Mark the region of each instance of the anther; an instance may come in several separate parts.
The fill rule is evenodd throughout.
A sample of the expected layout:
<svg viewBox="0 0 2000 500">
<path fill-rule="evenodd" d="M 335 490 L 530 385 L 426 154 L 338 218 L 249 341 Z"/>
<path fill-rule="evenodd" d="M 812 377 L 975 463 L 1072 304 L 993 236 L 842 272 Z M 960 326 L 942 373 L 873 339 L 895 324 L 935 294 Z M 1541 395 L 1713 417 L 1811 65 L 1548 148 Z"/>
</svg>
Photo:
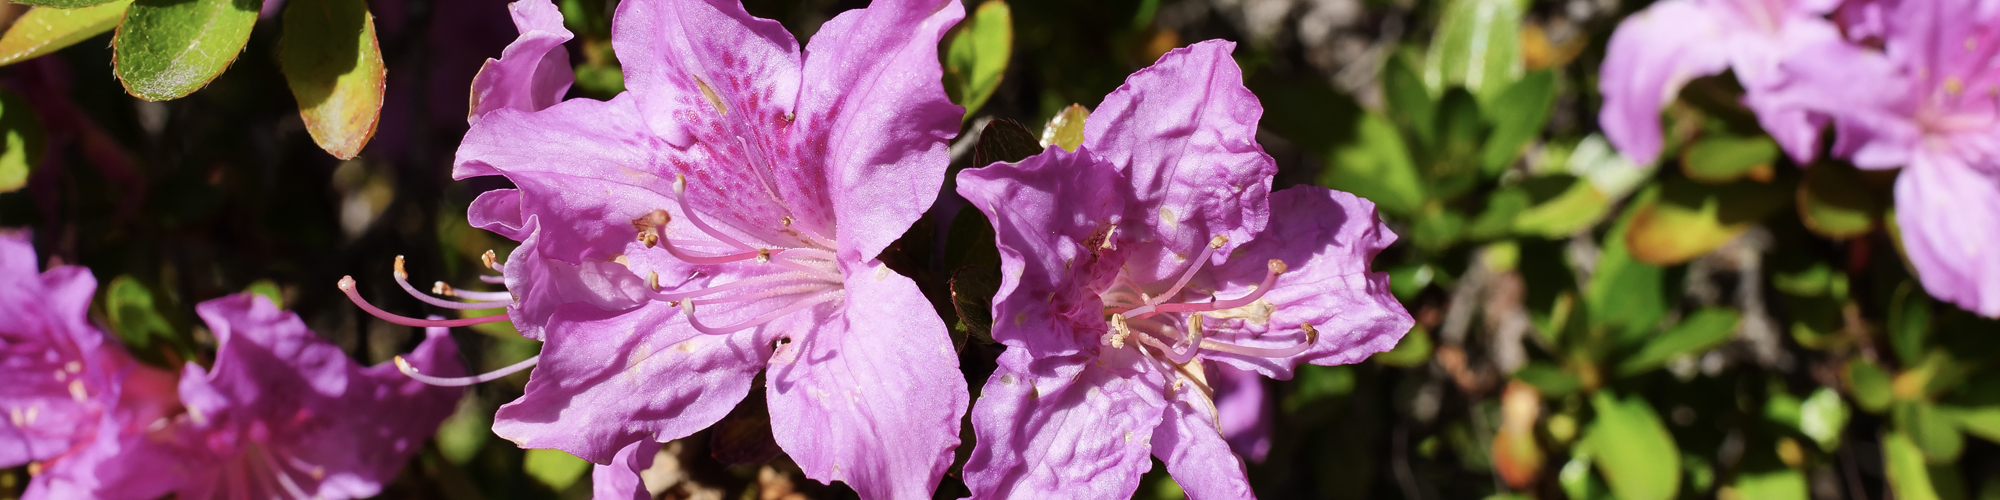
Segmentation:
<svg viewBox="0 0 2000 500">
<path fill-rule="evenodd" d="M 443 281 L 435 281 L 431 293 L 448 297 L 456 297 L 456 292 L 452 287 Z"/>
<path fill-rule="evenodd" d="M 1217 235 L 1212 237 L 1208 245 L 1209 249 L 1219 249 L 1228 242 L 1228 237 L 1225 235 Z"/>
<path fill-rule="evenodd" d="M 787 215 L 780 218 L 781 225 L 785 227 L 789 227 L 793 225 L 794 220 L 791 216 Z"/>
<path fill-rule="evenodd" d="M 408 280 L 408 274 L 405 267 L 405 259 L 403 255 L 396 255 L 394 261 L 394 276 L 400 280 Z"/>
<path fill-rule="evenodd" d="M 1252 291 L 1244 296 L 1232 299 L 1220 300 L 1204 303 L 1183 303 L 1161 304 L 1149 313 L 1190 312 L 1215 311 L 1233 309 L 1254 303 L 1275 287 L 1275 283 L 1279 276 L 1288 271 L 1288 265 L 1277 259 L 1271 259 L 1267 264 L 1267 275 Z"/>
<path fill-rule="evenodd" d="M 481 255 L 481 260 L 483 264 L 490 269 L 496 270 L 500 270 L 498 266 L 496 253 L 493 250 L 489 249 Z"/>
<path fill-rule="evenodd" d="M 771 249 L 759 248 L 756 252 L 755 260 L 759 263 L 768 263 L 771 258 Z"/>
<path fill-rule="evenodd" d="M 662 230 L 672 219 L 669 213 L 662 209 L 656 209 L 630 221 L 637 232 L 637 239 L 648 248 L 656 246 L 661 237 Z"/>
</svg>

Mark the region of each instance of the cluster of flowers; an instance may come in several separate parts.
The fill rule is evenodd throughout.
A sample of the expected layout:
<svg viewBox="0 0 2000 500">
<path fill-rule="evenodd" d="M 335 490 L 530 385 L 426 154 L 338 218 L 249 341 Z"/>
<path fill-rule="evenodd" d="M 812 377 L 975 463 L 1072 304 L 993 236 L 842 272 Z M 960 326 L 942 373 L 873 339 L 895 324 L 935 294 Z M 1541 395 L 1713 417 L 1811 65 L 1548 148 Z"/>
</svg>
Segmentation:
<svg viewBox="0 0 2000 500">
<path fill-rule="evenodd" d="M 2000 0 L 1664 0 L 1629 18 L 1613 34 L 1602 71 L 1602 126 L 1613 143 L 1636 162 L 1651 162 L 1662 150 L 1659 111 L 1690 79 L 1731 70 L 1746 92 L 1743 100 L 1782 149 L 1804 166 L 1820 152 L 1822 130 L 1831 124 L 1835 137 L 1828 153 L 1865 169 L 1903 168 L 1894 187 L 1897 223 L 1904 248 L 1928 293 L 1990 318 L 2000 313 L 2000 197 Z"/>
<path fill-rule="evenodd" d="M 0 413 L 0 467 L 27 465 L 33 475 L 25 499 L 151 499 L 172 493 L 184 498 L 351 498 L 372 496 L 406 463 L 453 410 L 460 390 L 427 385 L 402 376 L 394 366 L 362 367 L 263 296 L 245 293 L 207 301 L 196 307 L 219 343 L 211 365 L 187 362 L 179 375 L 140 363 L 85 319 L 97 282 L 88 269 L 66 265 L 39 272 L 36 253 L 23 235 L 0 234 L 0 382 Z M 433 329 L 407 360 L 431 370 L 456 370 L 456 346 L 443 329 Z"/>
<path fill-rule="evenodd" d="M 1255 459 L 1269 447 L 1260 377 L 1289 378 L 1298 363 L 1348 364 L 1393 347 L 1413 322 L 1367 263 L 1395 239 L 1366 200 L 1314 186 L 1271 191 L 1276 166 L 1254 139 L 1262 105 L 1245 87 L 1228 42 L 1208 41 L 1172 51 L 1108 96 L 1089 119 L 1082 146 L 961 172 L 957 190 L 993 224 L 1003 265 L 992 334 L 1006 349 L 974 404 L 945 325 L 915 284 L 877 259 L 939 196 L 963 113 L 943 92 L 937 42 L 964 14 L 957 0 L 880 0 L 825 22 L 802 52 L 786 29 L 727 0 L 626 0 L 614 12 L 612 38 L 629 90 L 608 101 L 561 98 L 574 80 L 562 44 L 572 37 L 550 0 L 522 0 L 510 6 L 521 36 L 473 80 L 471 129 L 457 153 L 453 177 L 504 176 L 516 187 L 482 193 L 469 211 L 470 223 L 521 243 L 505 260 L 488 257 L 502 291 L 417 291 L 397 269 L 404 290 L 439 308 L 507 308 L 504 315 L 450 320 L 405 318 L 369 305 L 349 277 L 338 285 L 361 309 L 398 324 L 433 328 L 429 341 L 396 367 L 359 368 L 288 315 L 253 296 L 227 297 L 199 306 L 221 343 L 212 371 L 190 363 L 174 400 L 169 377 L 132 362 L 82 321 L 87 284 L 67 293 L 7 292 L 75 299 L 46 308 L 47 325 L 4 325 L 8 362 L 6 377 L 88 376 L 86 390 L 16 398 L 12 430 L 27 436 L 13 462 L 42 460 L 36 485 L 136 498 L 177 490 L 186 498 L 214 498 L 216 488 L 262 488 L 256 496 L 339 498 L 370 495 L 449 410 L 460 387 L 535 366 L 522 397 L 498 409 L 493 431 L 523 447 L 560 449 L 595 463 L 598 498 L 645 498 L 639 477 L 662 444 L 712 426 L 745 398 L 761 372 L 774 438 L 811 479 L 846 482 L 865 498 L 929 498 L 952 463 L 968 410 L 976 438 L 963 477 L 975 497 L 1120 497 L 1130 495 L 1156 456 L 1193 498 L 1250 498 L 1242 455 Z M 430 361 L 455 355 L 443 328 L 498 320 L 543 343 L 541 355 L 513 367 L 466 378 Z M 105 423 L 85 429 L 35 427 L 36 409 Z M 391 417 L 372 408 L 405 405 Z M 63 267 L 45 276 L 83 276 Z"/>
</svg>

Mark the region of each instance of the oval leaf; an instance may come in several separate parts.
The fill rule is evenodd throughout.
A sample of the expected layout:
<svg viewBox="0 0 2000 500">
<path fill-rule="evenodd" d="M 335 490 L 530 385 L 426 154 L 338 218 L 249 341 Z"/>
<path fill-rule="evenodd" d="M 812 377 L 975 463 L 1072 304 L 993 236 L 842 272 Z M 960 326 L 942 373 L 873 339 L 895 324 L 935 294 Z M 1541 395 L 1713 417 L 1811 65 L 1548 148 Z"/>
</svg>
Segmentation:
<svg viewBox="0 0 2000 500">
<path fill-rule="evenodd" d="M 128 93 L 143 99 L 157 101 L 179 98 L 198 90 L 223 72 L 241 51 L 258 16 L 260 2 L 253 0 L 138 0 L 133 3 L 114 37 L 114 71 Z"/>
<path fill-rule="evenodd" d="M 1044 129 L 1040 138 L 1040 145 L 1045 148 L 1052 145 L 1059 146 L 1068 151 L 1074 151 L 1080 146 L 1084 139 L 1085 123 L 1090 111 L 1080 104 L 1073 104 L 1050 119 Z"/>
<path fill-rule="evenodd" d="M 1719 135 L 1703 137 L 1687 148 L 1682 155 L 1682 169 L 1690 179 L 1705 183 L 1722 184 L 1736 182 L 1760 168 L 1769 170 L 1778 158 L 1779 148 L 1769 137 L 1740 137 Z"/>
<path fill-rule="evenodd" d="M 1439 93 L 1448 85 L 1460 85 L 1487 100 L 1521 76 L 1524 67 L 1520 52 L 1520 28 L 1527 3 L 1519 0 L 1451 0 L 1446 7 L 1426 55 L 1424 74 L 1425 83 Z"/>
<path fill-rule="evenodd" d="M 1651 407 L 1642 399 L 1634 397 L 1621 402 L 1607 392 L 1600 392 L 1591 400 L 1597 415 L 1590 428 L 1587 445 L 1615 497 L 1626 500 L 1664 500 L 1676 498 L 1681 478 L 1680 453 L 1673 439 Z"/>
<path fill-rule="evenodd" d="M 10 64 L 56 51 L 108 31 L 117 26 L 133 0 L 121 0 L 83 8 L 70 9 L 62 8 L 36 7 L 21 16 L 0 38 L 0 65 Z"/>
<path fill-rule="evenodd" d="M 1641 373 L 1663 366 L 1676 356 L 1697 354 L 1721 345 L 1730 339 L 1740 321 L 1740 314 L 1735 310 L 1717 307 L 1708 307 L 1695 312 L 1670 329 L 1655 337 L 1638 352 L 1618 365 L 1617 372 L 1621 375 L 1631 375 Z"/>
<path fill-rule="evenodd" d="M 1635 218 L 1627 241 L 1634 257 L 1641 261 L 1659 265 L 1679 264 L 1714 250 L 1743 232 L 1782 205 L 1782 187 L 1775 183 L 1744 181 L 1722 186 L 1711 186 L 1683 180 L 1671 180 L 1663 184 L 1659 199 L 1641 206 Z"/>
<path fill-rule="evenodd" d="M 945 89 L 951 101 L 965 107 L 965 119 L 969 120 L 998 87 L 1010 59 L 1013 36 L 1010 8 L 1002 0 L 987 0 L 979 5 L 975 12 L 956 27 L 948 37 L 944 66 Z"/>
<path fill-rule="evenodd" d="M 1882 446 L 1885 464 L 1884 468 L 1891 487 L 1897 499 L 1908 500 L 1938 500 L 1939 497 L 1933 487 L 1929 473 L 1925 466 L 1923 454 L 1910 438 L 1899 432 L 1885 435 Z"/>
<path fill-rule="evenodd" d="M 351 159 L 359 153 L 375 132 L 384 96 L 386 71 L 378 45 L 371 16 L 362 0 L 293 0 L 284 11 L 284 35 L 279 44 L 280 62 L 288 84 L 299 104 L 301 116 L 311 136 L 321 148 L 340 159 Z"/>
<path fill-rule="evenodd" d="M 1796 196 L 1798 210 L 1806 227 L 1819 235 L 1833 239 L 1846 239 L 1864 235 L 1874 230 L 1886 205 L 1881 196 L 1864 184 L 1857 170 L 1848 165 L 1833 163 L 1821 163 L 1807 170 Z"/>
<path fill-rule="evenodd" d="M 30 173 L 42 160 L 46 146 L 46 140 L 39 120 L 33 109 L 24 98 L 11 92 L 0 91 L 0 193 L 12 192 L 25 186 Z"/>
</svg>

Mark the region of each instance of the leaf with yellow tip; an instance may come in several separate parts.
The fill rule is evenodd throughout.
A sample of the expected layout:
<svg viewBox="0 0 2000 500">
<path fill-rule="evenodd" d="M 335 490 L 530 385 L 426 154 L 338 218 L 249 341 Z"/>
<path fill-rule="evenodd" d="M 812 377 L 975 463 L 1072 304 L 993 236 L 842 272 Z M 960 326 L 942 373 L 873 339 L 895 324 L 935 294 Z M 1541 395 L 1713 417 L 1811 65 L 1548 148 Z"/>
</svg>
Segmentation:
<svg viewBox="0 0 2000 500">
<path fill-rule="evenodd" d="M 0 65 L 6 65 L 44 55 L 107 32 L 119 24 L 133 0 L 123 0 L 82 8 L 68 9 L 45 7 L 35 7 L 16 20 L 0 38 Z"/>
<path fill-rule="evenodd" d="M 1080 104 L 1072 104 L 1054 117 L 1050 119 L 1040 138 L 1041 145 L 1045 148 L 1052 145 L 1059 146 L 1068 151 L 1074 151 L 1080 146 L 1084 139 L 1085 122 L 1090 111 Z"/>
<path fill-rule="evenodd" d="M 281 65 L 288 84 L 299 104 L 301 116 L 311 136 L 322 149 L 341 159 L 352 159 L 374 135 L 384 97 L 386 72 L 371 16 L 362 0 L 294 0 L 284 11 L 284 35 L 279 48 Z"/>
</svg>

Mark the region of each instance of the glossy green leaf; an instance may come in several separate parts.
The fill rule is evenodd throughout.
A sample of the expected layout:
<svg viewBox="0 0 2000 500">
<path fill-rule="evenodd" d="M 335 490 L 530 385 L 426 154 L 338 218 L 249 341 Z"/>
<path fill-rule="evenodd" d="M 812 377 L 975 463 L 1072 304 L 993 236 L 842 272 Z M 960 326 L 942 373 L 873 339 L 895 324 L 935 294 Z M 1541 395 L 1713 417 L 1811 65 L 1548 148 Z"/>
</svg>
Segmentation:
<svg viewBox="0 0 2000 500">
<path fill-rule="evenodd" d="M 1897 429 L 1909 437 L 1922 453 L 1928 463 L 1941 464 L 1955 461 L 1963 451 L 1964 439 L 1951 415 L 1925 402 L 1902 402 L 1897 404 L 1892 413 L 1892 418 Z"/>
<path fill-rule="evenodd" d="M 1682 152 L 1681 163 L 1683 171 L 1689 178 L 1703 183 L 1724 184 L 1735 182 L 1751 174 L 1753 170 L 1760 168 L 1769 169 L 1779 157 L 1779 147 L 1770 138 L 1762 136 L 1744 137 L 1717 134 L 1701 137 Z"/>
<path fill-rule="evenodd" d="M 1654 338 L 1639 351 L 1618 365 L 1617 374 L 1627 376 L 1655 369 L 1677 356 L 1698 354 L 1726 343 L 1731 337 L 1741 318 L 1741 314 L 1731 308 L 1709 307 L 1694 312 L 1677 324 Z"/>
<path fill-rule="evenodd" d="M 130 95 L 156 101 L 180 98 L 198 90 L 223 72 L 243 49 L 257 17 L 261 3 L 254 0 L 138 0 L 133 3 L 113 39 L 115 73 Z"/>
<path fill-rule="evenodd" d="M 1843 434 L 1850 417 L 1850 411 L 1837 391 L 1831 388 L 1822 387 L 1817 389 L 1800 405 L 1799 412 L 1798 430 L 1815 441 L 1823 451 L 1832 452 L 1839 446 Z"/>
<path fill-rule="evenodd" d="M 1608 392 L 1599 392 L 1591 399 L 1596 415 L 1589 428 L 1586 445 L 1614 494 L 1622 500 L 1664 500 L 1676 498 L 1681 478 L 1680 452 L 1672 437 L 1654 411 L 1642 398 L 1633 397 L 1620 401 Z"/>
<path fill-rule="evenodd" d="M 147 349 L 154 337 L 165 337 L 174 334 L 171 325 L 159 312 L 151 291 L 142 283 L 127 274 L 113 279 L 106 292 L 106 312 L 110 328 L 129 345 L 138 350 Z"/>
<path fill-rule="evenodd" d="M 1889 375 L 1884 369 L 1873 363 L 1861 358 L 1852 358 L 1846 367 L 1845 376 L 1850 393 L 1859 408 L 1872 413 L 1879 413 L 1887 409 L 1893 398 L 1891 379 Z"/>
<path fill-rule="evenodd" d="M 1766 500 L 1806 500 L 1810 498 L 1807 481 L 1804 473 L 1796 469 L 1788 468 L 1780 468 L 1772 470 L 1740 473 L 1731 487 L 1736 493 L 1736 498 Z"/>
<path fill-rule="evenodd" d="M 1040 138 L 1040 145 L 1045 148 L 1051 146 L 1058 146 L 1068 151 L 1075 151 L 1084 140 L 1085 126 L 1089 111 L 1080 104 L 1072 104 L 1050 119 L 1043 131 Z"/>
<path fill-rule="evenodd" d="M 969 120 L 997 89 L 1011 57 L 1013 34 L 1010 9 L 1003 0 L 986 0 L 947 35 L 944 68 L 945 91 L 952 102 L 963 106 L 966 110 L 965 119 Z"/>
<path fill-rule="evenodd" d="M 1427 86 L 1438 92 L 1450 85 L 1462 86 L 1482 96 L 1494 95 L 1520 77 L 1523 67 L 1520 50 L 1520 28 L 1527 3 L 1520 0 L 1449 0 L 1444 7 L 1443 14 L 1426 53 L 1423 77 Z"/>
<path fill-rule="evenodd" d="M 556 491 L 563 491 L 575 483 L 591 470 L 591 463 L 561 450 L 535 448 L 525 450 L 523 469 L 530 477 Z"/>
<path fill-rule="evenodd" d="M 1490 123 L 1492 130 L 1482 148 L 1482 171 L 1489 175 L 1495 175 L 1519 158 L 1523 150 L 1541 134 L 1553 109 L 1556 96 L 1555 77 L 1550 71 L 1538 71 L 1529 74 L 1512 84 L 1495 99 L 1486 105 L 1483 114 Z"/>
<path fill-rule="evenodd" d="M 13 3 L 16 3 L 40 7 L 46 7 L 56 9 L 75 9 L 95 6 L 111 2 L 113 0 L 9 0 Z"/>
<path fill-rule="evenodd" d="M 1811 167 L 1806 172 L 1796 196 L 1797 208 L 1807 228 L 1824 237 L 1835 239 L 1847 239 L 1867 234 L 1875 229 L 1887 204 L 1883 197 L 1865 185 L 1860 173 L 1854 167 L 1842 163 L 1822 162 Z"/>
<path fill-rule="evenodd" d="M 1674 179 L 1664 182 L 1659 200 L 1641 206 L 1628 240 L 1634 256 L 1642 261 L 1659 265 L 1671 265 L 1685 262 L 1714 250 L 1782 207 L 1786 188 L 1779 183 L 1765 183 L 1746 180 L 1726 185 L 1706 185 L 1684 180 Z"/>
<path fill-rule="evenodd" d="M 47 145 L 46 135 L 34 108 L 22 97 L 12 92 L 0 90 L 0 193 L 12 192 L 25 186 L 32 171 L 42 163 Z"/>
<path fill-rule="evenodd" d="M 1566 237 L 1588 229 L 1604 218 L 1612 208 L 1612 200 L 1592 183 L 1587 180 L 1566 175 L 1553 175 L 1532 178 L 1524 181 L 1519 185 L 1529 196 L 1530 207 L 1516 214 L 1513 223 L 1514 232 L 1521 235 L 1554 238 Z"/>
<path fill-rule="evenodd" d="M 1900 432 L 1891 432 L 1884 437 L 1882 446 L 1884 459 L 1884 467 L 1891 489 L 1898 500 L 1939 500 L 1939 496 L 1933 487 L 1929 472 L 1924 462 L 1923 453 L 1909 437 Z"/>
<path fill-rule="evenodd" d="M 1408 368 L 1424 365 L 1430 361 L 1433 351 L 1433 343 L 1428 331 L 1420 325 L 1414 325 L 1411 330 L 1403 336 L 1393 349 L 1373 355 L 1369 358 L 1384 365 Z"/>
<path fill-rule="evenodd" d="M 109 31 L 117 26 L 133 0 L 118 0 L 81 8 L 36 7 L 18 17 L 0 38 L 0 65 L 10 64 L 53 52 Z"/>
<path fill-rule="evenodd" d="M 1356 139 L 1353 143 L 1337 146 L 1319 180 L 1319 185 L 1348 192 L 1375 202 L 1380 209 L 1389 214 L 1407 216 L 1415 213 L 1426 198 L 1425 189 L 1403 138 L 1394 125 L 1385 118 L 1372 113 L 1365 115 L 1359 120 Z"/>
<path fill-rule="evenodd" d="M 372 16 L 363 0 L 291 0 L 285 8 L 283 19 L 284 34 L 279 44 L 279 58 L 287 83 L 298 103 L 306 129 L 319 146 L 337 158 L 352 159 L 369 141 L 375 132 L 384 98 L 386 71 L 376 37 Z"/>
</svg>

